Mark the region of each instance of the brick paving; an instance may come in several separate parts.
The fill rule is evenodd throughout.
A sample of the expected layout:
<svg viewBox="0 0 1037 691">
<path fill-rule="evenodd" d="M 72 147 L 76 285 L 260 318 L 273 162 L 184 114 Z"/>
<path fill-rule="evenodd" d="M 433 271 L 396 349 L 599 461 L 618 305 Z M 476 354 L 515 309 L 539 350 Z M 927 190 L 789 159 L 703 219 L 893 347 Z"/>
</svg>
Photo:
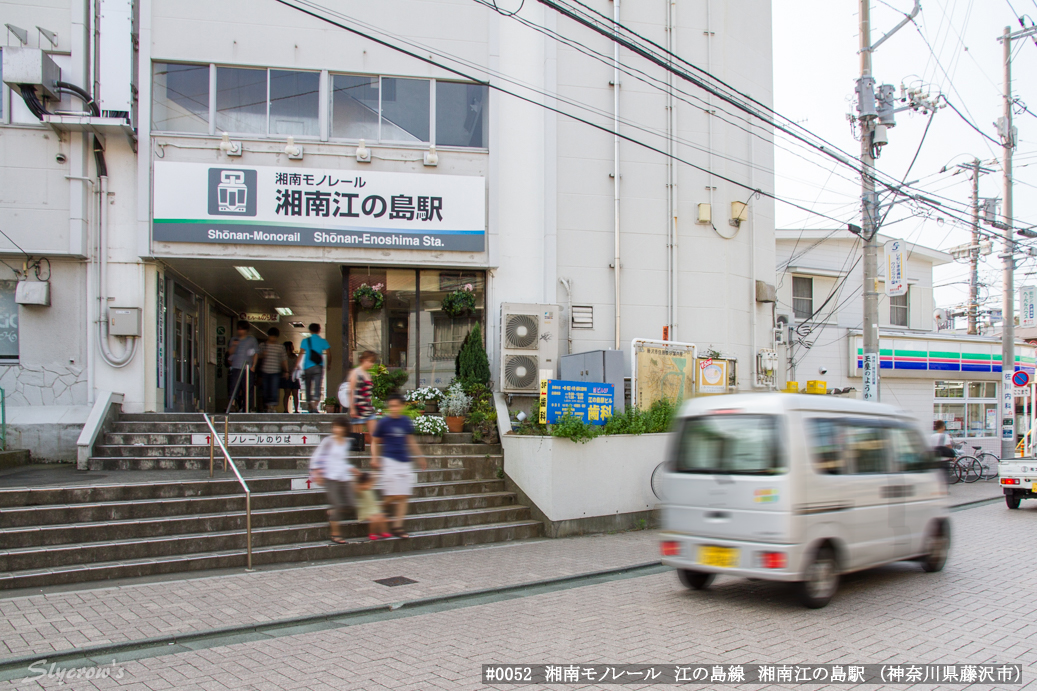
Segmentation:
<svg viewBox="0 0 1037 691">
<path fill-rule="evenodd" d="M 395 557 L 248 573 L 243 571 L 219 576 L 67 591 L 0 599 L 0 658 L 73 648 L 268 621 L 541 580 L 649 562 L 659 558 L 654 532 L 634 532 L 614 535 L 506 543 L 447 552 L 413 553 Z M 376 579 L 403 575 L 419 582 L 402 588 L 389 588 L 372 582 Z"/>
<path fill-rule="evenodd" d="M 639 577 L 447 611 L 140 660 L 122 664 L 123 678 L 76 684 L 73 688 L 164 689 L 478 689 L 481 663 L 608 662 L 643 663 L 748 662 L 923 663 L 1024 663 L 1024 686 L 1000 687 L 1037 689 L 1037 627 L 1030 606 L 1037 583 L 1030 539 L 1037 524 L 1037 502 L 1028 502 L 1017 512 L 996 504 L 953 514 L 954 544 L 948 565 L 941 574 L 926 574 L 915 564 L 898 564 L 847 577 L 833 602 L 823 610 L 801 609 L 785 585 L 720 577 L 710 592 L 685 591 L 672 573 Z M 651 533 L 546 543 L 562 546 L 557 555 L 584 550 L 584 545 L 624 545 L 635 551 L 654 541 Z M 453 558 L 459 572 L 475 551 L 417 557 Z M 68 688 L 51 679 L 43 683 L 10 683 L 11 688 Z M 500 548 L 497 552 L 503 560 L 522 551 Z M 650 688 L 647 684 L 601 688 Z M 968 689 L 996 688 L 973 684 Z M 505 691 L 523 687 L 500 685 Z"/>
</svg>

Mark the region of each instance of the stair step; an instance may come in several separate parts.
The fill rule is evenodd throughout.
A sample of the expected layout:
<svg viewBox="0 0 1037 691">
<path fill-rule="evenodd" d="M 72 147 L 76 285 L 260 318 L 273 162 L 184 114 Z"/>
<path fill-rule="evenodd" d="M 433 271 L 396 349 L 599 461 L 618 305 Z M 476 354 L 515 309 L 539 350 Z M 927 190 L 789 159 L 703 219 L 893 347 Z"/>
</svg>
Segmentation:
<svg viewBox="0 0 1037 691">
<path fill-rule="evenodd" d="M 108 443 L 100 444 L 95 447 L 95 455 L 105 457 L 204 457 L 208 459 L 210 452 L 209 445 L 194 445 L 190 443 L 190 435 L 129 435 L 142 438 L 132 443 Z M 308 458 L 317 449 L 315 445 L 232 445 L 227 449 L 231 456 L 236 459 L 240 456 L 254 457 L 275 456 L 304 456 Z M 420 444 L 422 452 L 425 456 L 457 456 L 491 454 L 499 454 L 503 451 L 501 445 L 477 444 L 443 444 Z M 167 442 L 148 443 L 143 437 L 176 436 L 179 440 Z M 216 455 L 222 454 L 217 446 L 215 450 Z M 106 435 L 111 436 L 129 436 L 127 435 Z"/>
<path fill-rule="evenodd" d="M 224 476 L 221 470 L 217 478 L 154 483 L 141 481 L 111 484 L 0 489 L 0 509 L 19 507 L 73 504 L 221 496 L 225 495 L 242 496 L 242 488 L 235 478 Z M 469 493 L 480 490 L 456 491 L 466 487 L 503 487 L 503 481 L 496 479 L 462 479 L 460 469 L 418 471 L 419 482 L 414 486 L 414 496 L 429 496 L 453 493 Z M 269 492 L 290 491 L 292 479 L 306 478 L 306 472 L 287 475 L 246 477 L 246 481 L 254 495 Z M 437 475 L 456 475 L 457 477 L 436 478 Z"/>
<path fill-rule="evenodd" d="M 242 522 L 241 527 L 231 530 L 208 530 L 204 532 L 43 546 L 17 548 L 0 551 L 0 572 L 16 572 L 30 569 L 128 559 L 151 558 L 224 550 L 244 546 L 247 533 Z M 409 514 L 405 520 L 406 530 L 421 531 L 460 528 L 489 523 L 498 523 L 529 519 L 529 507 L 511 504 L 507 505 Z M 300 524 L 253 527 L 253 548 L 320 540 L 329 537 L 329 526 L 322 507 L 318 507 L 318 520 Z M 356 521 L 347 521 L 340 524 L 345 538 L 359 538 L 366 534 L 366 526 Z"/>
<path fill-rule="evenodd" d="M 89 469 L 94 471 L 197 470 L 208 470 L 210 459 L 206 456 L 154 457 L 91 457 L 88 462 Z M 429 470 L 460 469 L 470 471 L 477 476 L 485 477 L 496 474 L 502 464 L 503 456 L 498 454 L 460 456 L 426 456 Z M 238 468 L 244 470 L 280 470 L 307 471 L 309 464 L 309 456 L 269 456 L 265 457 L 231 456 Z M 364 469 L 370 468 L 370 456 L 354 456 L 352 460 Z M 222 463 L 218 458 L 214 465 L 222 469 Z"/>
<path fill-rule="evenodd" d="M 408 540 L 395 539 L 374 541 L 359 538 L 340 545 L 325 541 L 313 541 L 264 547 L 253 549 L 253 565 L 360 557 L 428 549 L 452 547 L 537 537 L 542 534 L 542 523 L 530 519 L 414 532 Z M 245 568 L 247 551 L 242 547 L 212 552 L 92 563 L 0 573 L 0 589 L 39 587 L 49 585 L 225 568 Z"/>
</svg>

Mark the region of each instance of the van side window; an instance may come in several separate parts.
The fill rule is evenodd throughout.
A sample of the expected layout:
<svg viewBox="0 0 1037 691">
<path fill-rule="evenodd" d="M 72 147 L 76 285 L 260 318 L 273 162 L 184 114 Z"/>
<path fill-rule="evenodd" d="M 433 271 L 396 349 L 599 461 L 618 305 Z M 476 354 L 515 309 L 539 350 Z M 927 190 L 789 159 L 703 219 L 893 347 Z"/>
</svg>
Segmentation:
<svg viewBox="0 0 1037 691">
<path fill-rule="evenodd" d="M 891 429 L 897 461 L 897 470 L 904 472 L 924 472 L 933 468 L 932 453 L 913 430 L 902 428 Z"/>
<path fill-rule="evenodd" d="M 807 421 L 814 467 L 818 473 L 825 474 L 841 475 L 846 473 L 842 450 L 840 424 L 838 420 L 820 419 L 815 418 Z"/>
<path fill-rule="evenodd" d="M 845 456 L 847 464 L 855 474 L 865 474 L 888 473 L 888 438 L 883 427 L 865 422 L 848 421 L 843 423 Z"/>
</svg>

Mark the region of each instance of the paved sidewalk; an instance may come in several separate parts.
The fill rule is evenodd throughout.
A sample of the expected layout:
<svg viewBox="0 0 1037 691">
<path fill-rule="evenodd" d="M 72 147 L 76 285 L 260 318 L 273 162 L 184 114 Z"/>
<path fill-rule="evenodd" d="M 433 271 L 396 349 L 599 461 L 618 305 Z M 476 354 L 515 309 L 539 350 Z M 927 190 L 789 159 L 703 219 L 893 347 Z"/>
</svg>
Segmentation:
<svg viewBox="0 0 1037 691">
<path fill-rule="evenodd" d="M 0 658 L 57 651 L 93 645 L 269 621 L 549 579 L 650 562 L 659 558 L 655 531 L 644 531 L 610 535 L 507 543 L 463 549 L 250 573 L 241 572 L 209 577 L 51 593 L 0 599 Z M 402 575 L 418 582 L 400 587 L 386 587 L 373 580 Z"/>
</svg>

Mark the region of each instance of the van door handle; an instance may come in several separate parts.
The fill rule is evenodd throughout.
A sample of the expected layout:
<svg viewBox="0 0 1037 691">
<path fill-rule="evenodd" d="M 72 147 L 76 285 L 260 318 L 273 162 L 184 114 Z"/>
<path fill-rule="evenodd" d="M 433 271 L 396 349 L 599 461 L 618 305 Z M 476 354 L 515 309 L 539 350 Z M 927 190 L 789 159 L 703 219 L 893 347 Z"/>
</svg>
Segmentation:
<svg viewBox="0 0 1037 691">
<path fill-rule="evenodd" d="M 706 517 L 707 520 L 726 520 L 730 518 L 730 513 L 726 512 L 718 511 L 710 511 L 712 512 L 707 512 Z"/>
</svg>

